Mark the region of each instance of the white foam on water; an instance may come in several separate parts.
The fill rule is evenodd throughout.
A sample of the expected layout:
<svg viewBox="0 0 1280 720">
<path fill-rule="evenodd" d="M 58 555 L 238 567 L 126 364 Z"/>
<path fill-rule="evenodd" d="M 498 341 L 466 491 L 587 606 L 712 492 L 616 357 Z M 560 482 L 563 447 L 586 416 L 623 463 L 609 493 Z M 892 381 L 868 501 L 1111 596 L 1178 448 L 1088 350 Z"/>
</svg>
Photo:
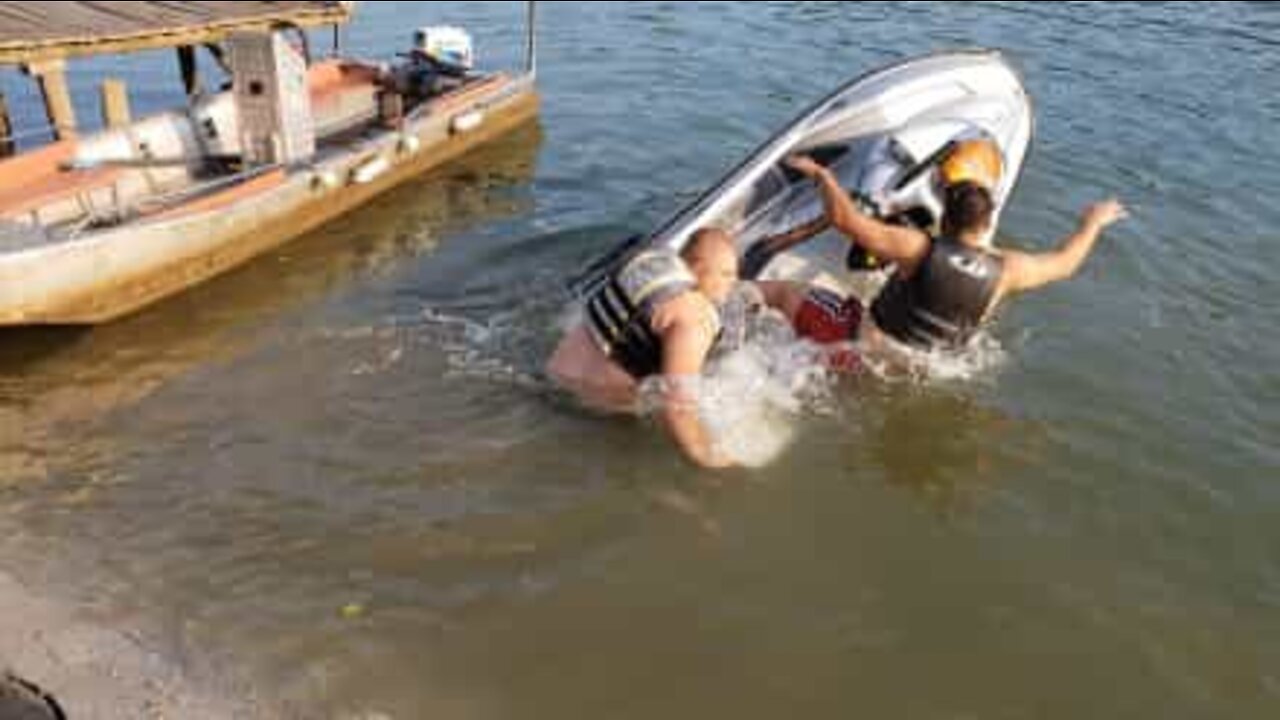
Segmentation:
<svg viewBox="0 0 1280 720">
<path fill-rule="evenodd" d="M 863 365 L 872 375 L 884 381 L 906 383 L 924 386 L 954 384 L 989 379 L 1007 364 L 1009 357 L 999 340 L 984 331 L 978 335 L 962 351 L 946 350 L 919 350 L 894 343 L 892 350 L 879 350 L 861 347 Z"/>
<path fill-rule="evenodd" d="M 443 350 L 448 367 L 448 378 L 482 380 L 523 387 L 541 387 L 541 383 L 532 371 L 521 367 L 521 356 L 526 345 L 532 342 L 533 327 L 521 311 L 502 313 L 482 321 L 455 316 L 426 307 L 422 314 L 427 330 L 422 338 Z"/>
<path fill-rule="evenodd" d="M 828 358 L 842 350 L 866 351 L 861 347 L 821 346 L 798 339 L 782 317 L 770 310 L 749 332 L 749 339 L 742 347 L 711 362 L 701 378 L 654 378 L 642 384 L 640 408 L 646 415 L 658 414 L 676 382 L 685 396 L 696 398 L 700 416 L 720 451 L 743 466 L 757 468 L 772 464 L 793 444 L 804 417 L 837 416 L 836 390 L 840 375 L 829 369 Z M 923 386 L 940 386 L 989 379 L 1007 363 L 1008 355 L 995 337 L 983 333 L 961 352 L 924 352 L 901 348 L 890 356 L 862 353 L 863 367 L 877 380 Z"/>
<path fill-rule="evenodd" d="M 700 416 L 718 449 L 743 467 L 760 468 L 775 462 L 793 445 L 804 419 L 838 415 L 836 393 L 840 375 L 830 370 L 827 359 L 836 348 L 819 346 L 799 338 L 778 312 L 766 309 L 748 320 L 740 346 L 711 360 L 700 378 L 652 378 L 641 384 L 638 405 L 640 414 L 657 417 L 673 392 L 695 399 Z M 519 309 L 478 320 L 427 307 L 421 311 L 422 324 L 388 333 L 363 331 L 358 338 L 383 345 L 380 357 L 357 370 L 374 375 L 395 366 L 404 358 L 405 344 L 423 344 L 444 352 L 450 379 L 478 380 L 539 390 L 550 389 L 538 372 L 546 339 L 581 320 L 581 305 L 572 304 L 553 314 Z M 1007 362 L 1007 353 L 993 336 L 982 334 L 963 352 L 923 352 L 897 347 L 890 356 L 861 352 L 865 370 L 882 381 L 929 386 L 986 379 Z"/>
<path fill-rule="evenodd" d="M 658 414 L 673 391 L 696 399 L 700 417 L 719 451 L 742 466 L 758 468 L 775 462 L 793 443 L 803 417 L 822 413 L 830 407 L 835 378 L 825 368 L 822 350 L 813 344 L 797 339 L 781 317 L 771 313 L 759 327 L 753 328 L 751 339 L 743 346 L 711 362 L 700 378 L 652 378 L 641 385 L 640 404 L 642 412 L 649 415 Z"/>
</svg>

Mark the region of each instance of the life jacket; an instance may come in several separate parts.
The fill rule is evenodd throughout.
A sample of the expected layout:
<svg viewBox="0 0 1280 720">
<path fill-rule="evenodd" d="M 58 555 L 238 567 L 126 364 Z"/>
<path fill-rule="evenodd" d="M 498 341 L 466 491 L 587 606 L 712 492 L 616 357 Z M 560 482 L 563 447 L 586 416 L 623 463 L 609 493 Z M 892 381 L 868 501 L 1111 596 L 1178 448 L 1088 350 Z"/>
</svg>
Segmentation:
<svg viewBox="0 0 1280 720">
<path fill-rule="evenodd" d="M 666 250 L 650 250 L 639 253 L 614 272 L 586 304 L 587 327 L 597 345 L 611 358 L 637 380 L 662 373 L 663 357 L 662 339 L 652 329 L 653 314 L 662 303 L 697 288 L 697 282 L 689 268 L 676 253 Z"/>
<path fill-rule="evenodd" d="M 999 288 L 1004 269 L 1003 258 L 944 238 L 932 241 L 928 257 L 908 280 L 895 274 L 872 304 L 872 317 L 881 330 L 899 342 L 922 349 L 955 349 L 968 343 L 984 323 Z"/>
</svg>

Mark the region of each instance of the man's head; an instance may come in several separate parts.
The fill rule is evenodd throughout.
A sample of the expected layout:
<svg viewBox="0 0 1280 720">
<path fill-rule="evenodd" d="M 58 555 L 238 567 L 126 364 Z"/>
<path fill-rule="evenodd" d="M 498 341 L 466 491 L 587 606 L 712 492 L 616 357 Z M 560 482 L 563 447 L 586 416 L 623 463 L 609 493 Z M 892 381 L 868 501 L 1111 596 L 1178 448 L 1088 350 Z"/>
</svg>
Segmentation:
<svg viewBox="0 0 1280 720">
<path fill-rule="evenodd" d="M 960 142 L 951 151 L 942 163 L 940 170 L 944 199 L 943 233 L 958 241 L 980 243 L 991 231 L 995 208 L 992 191 L 999 183 L 1004 171 L 1002 155 L 995 143 L 985 137 Z"/>
<path fill-rule="evenodd" d="M 945 193 L 945 206 L 942 227 L 943 234 L 959 242 L 979 243 L 991 229 L 996 205 L 991 195 L 987 190 L 975 183 L 966 181 L 947 187 Z"/>
<path fill-rule="evenodd" d="M 725 231 L 715 228 L 703 228 L 694 233 L 681 253 L 682 258 L 690 268 L 697 280 L 699 290 L 715 303 L 724 303 L 738 279 L 739 265 L 737 249 L 731 236 Z"/>
</svg>

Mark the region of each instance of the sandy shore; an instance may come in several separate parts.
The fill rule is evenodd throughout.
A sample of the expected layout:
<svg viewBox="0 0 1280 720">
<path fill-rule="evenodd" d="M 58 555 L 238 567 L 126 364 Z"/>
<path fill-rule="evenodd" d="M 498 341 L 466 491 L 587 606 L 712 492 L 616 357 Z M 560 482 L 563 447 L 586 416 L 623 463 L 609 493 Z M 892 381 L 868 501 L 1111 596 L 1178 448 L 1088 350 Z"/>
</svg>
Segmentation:
<svg viewBox="0 0 1280 720">
<path fill-rule="evenodd" d="M 248 700 L 223 697 L 196 684 L 173 659 L 164 657 L 127 628 L 105 627 L 86 619 L 61 602 L 41 595 L 0 571 L 0 671 L 7 670 L 40 686 L 58 701 L 71 720 L 147 720 L 152 719 L 215 720 L 276 717 Z"/>
</svg>

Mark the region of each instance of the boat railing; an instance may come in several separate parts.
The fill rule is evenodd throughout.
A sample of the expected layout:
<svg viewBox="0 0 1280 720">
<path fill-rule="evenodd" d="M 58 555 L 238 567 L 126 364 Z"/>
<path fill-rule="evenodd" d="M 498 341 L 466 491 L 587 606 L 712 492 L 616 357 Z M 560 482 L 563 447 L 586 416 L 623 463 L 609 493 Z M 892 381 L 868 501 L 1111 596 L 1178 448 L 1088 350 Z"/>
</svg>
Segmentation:
<svg viewBox="0 0 1280 720">
<path fill-rule="evenodd" d="M 232 174 L 219 176 L 195 183 L 173 191 L 141 198 L 127 205 L 117 199 L 116 205 L 109 214 L 92 209 L 71 228 L 67 235 L 67 239 L 75 240 L 86 232 L 116 226 L 134 218 L 150 216 L 178 207 L 193 200 L 252 180 L 284 167 L 278 164 L 252 167 Z"/>
<path fill-rule="evenodd" d="M 279 169 L 284 166 L 277 164 L 269 164 L 250 168 L 228 175 L 211 178 L 171 192 L 152 196 L 141 199 L 134 206 L 135 211 L 144 215 L 156 213 L 182 204 L 196 198 L 251 180 Z"/>
</svg>

